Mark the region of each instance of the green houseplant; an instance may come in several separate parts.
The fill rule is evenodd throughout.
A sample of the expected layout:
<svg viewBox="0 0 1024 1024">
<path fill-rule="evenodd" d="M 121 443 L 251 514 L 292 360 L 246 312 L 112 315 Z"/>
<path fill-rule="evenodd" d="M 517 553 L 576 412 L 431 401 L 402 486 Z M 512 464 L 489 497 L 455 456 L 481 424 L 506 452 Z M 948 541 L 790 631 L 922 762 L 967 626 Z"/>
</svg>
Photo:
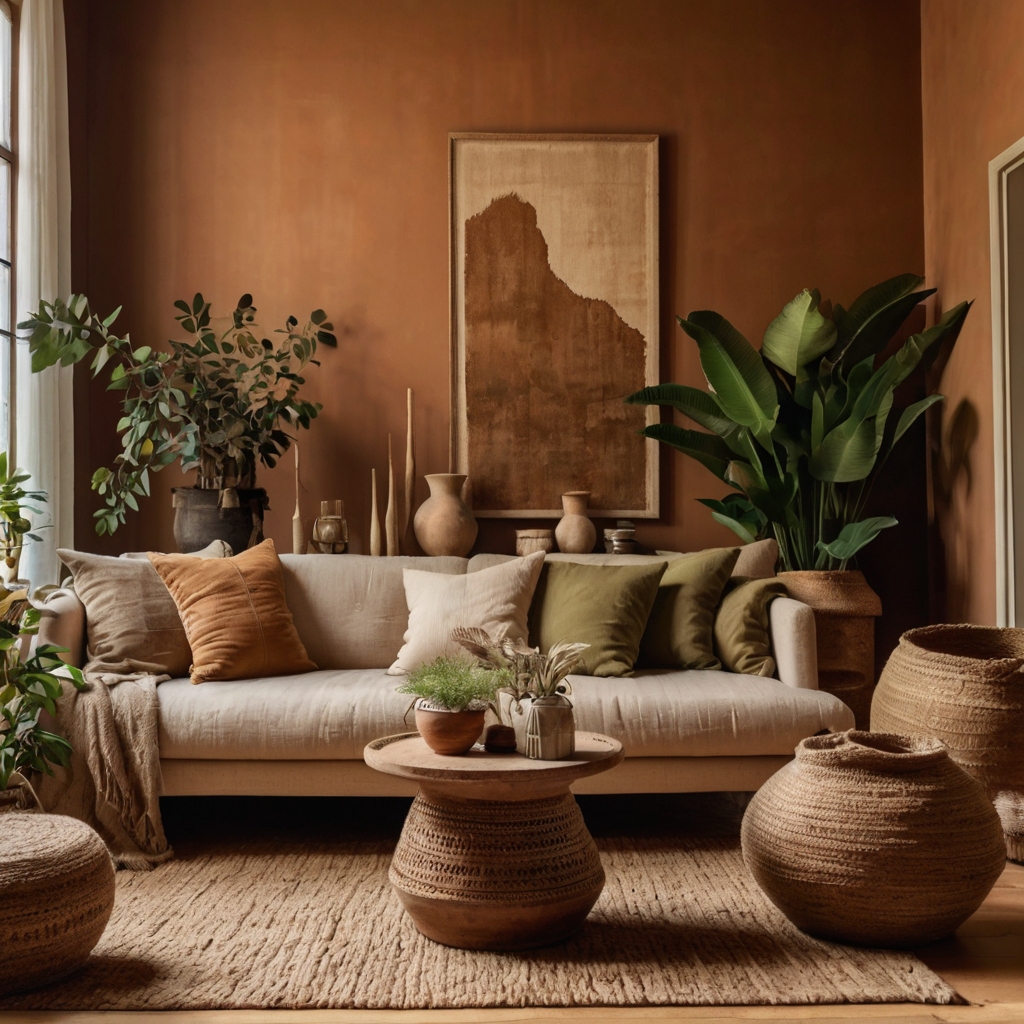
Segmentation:
<svg viewBox="0 0 1024 1024">
<path fill-rule="evenodd" d="M 460 628 L 453 631 L 452 639 L 481 663 L 503 673 L 505 681 L 501 691 L 510 698 L 508 710 L 516 736 L 518 750 L 529 757 L 546 760 L 555 760 L 570 756 L 575 752 L 575 721 L 572 705 L 567 696 L 572 690 L 567 678 L 578 665 L 582 654 L 590 645 L 582 643 L 558 642 L 544 653 L 523 643 L 506 638 L 494 639 L 484 630 L 477 628 Z"/>
<path fill-rule="evenodd" d="M 626 403 L 669 405 L 705 429 L 699 431 L 664 422 L 646 427 L 642 434 L 665 443 L 700 462 L 736 492 L 723 499 L 703 499 L 716 520 L 730 527 L 747 542 L 769 534 L 778 540 L 782 565 L 787 570 L 841 569 L 883 529 L 896 524 L 890 517 L 863 518 L 871 488 L 893 447 L 927 408 L 944 397 L 932 394 L 907 408 L 894 424 L 890 417 L 894 392 L 936 344 L 958 336 L 971 304 L 964 301 L 946 312 L 936 325 L 907 339 L 897 352 L 875 365 L 914 307 L 935 290 L 918 290 L 924 279 L 909 273 L 886 281 L 862 293 L 848 309 L 821 303 L 819 291 L 805 290 L 791 300 L 765 330 L 760 353 L 719 313 L 697 310 L 678 322 L 697 343 L 709 391 L 672 383 L 646 388 L 627 397 Z"/>
<path fill-rule="evenodd" d="M 56 712 L 56 701 L 61 696 L 63 679 L 55 673 L 60 669 L 76 689 L 84 689 L 86 684 L 79 669 L 64 664 L 58 656 L 66 649 L 42 644 L 24 662 L 19 654 L 23 639 L 36 633 L 40 615 L 37 609 L 28 607 L 27 590 L 11 592 L 0 603 L 0 755 L 0 793 L 9 795 L 2 803 L 15 806 L 25 806 L 21 791 L 27 790 L 38 805 L 29 778 L 36 773 L 53 774 L 52 765 L 68 766 L 72 749 L 65 738 L 46 729 L 40 720 L 44 711 L 53 716 Z"/>
<path fill-rule="evenodd" d="M 853 558 L 884 529 L 897 525 L 891 516 L 865 516 L 872 487 L 893 448 L 920 415 L 944 396 L 930 394 L 892 418 L 894 391 L 942 341 L 954 342 L 972 305 L 965 301 L 948 310 L 933 327 L 911 336 L 891 355 L 884 354 L 914 307 L 935 291 L 921 288 L 923 278 L 908 273 L 885 281 L 863 292 L 848 308 L 821 302 L 819 291 L 804 290 L 788 303 L 766 329 L 759 352 L 719 313 L 697 310 L 678 322 L 697 344 L 709 390 L 669 383 L 630 394 L 626 403 L 670 405 L 704 430 L 693 430 L 671 422 L 648 426 L 642 431 L 698 461 L 734 490 L 723 499 L 703 499 L 716 520 L 733 529 L 745 542 L 771 535 L 778 541 L 783 578 L 791 595 L 813 606 L 816 616 L 821 686 L 841 696 L 855 711 L 859 727 L 866 728 L 873 680 L 874 618 L 882 612 L 879 600 L 859 572 L 847 570 Z"/>
<path fill-rule="evenodd" d="M 18 578 L 21 558 L 25 539 L 37 541 L 41 538 L 33 531 L 32 523 L 25 517 L 26 512 L 38 514 L 42 511 L 32 503 L 41 504 L 47 502 L 47 493 L 41 490 L 26 491 L 22 486 L 29 478 L 29 474 L 21 472 L 8 461 L 8 454 L 0 452 L 0 554 L 3 560 L 0 576 L 6 585 Z"/>
<path fill-rule="evenodd" d="M 308 427 L 322 406 L 299 399 L 303 369 L 314 363 L 318 344 L 337 345 L 332 326 L 322 310 L 313 311 L 302 328 L 293 316 L 271 338 L 261 337 L 250 294 L 243 295 L 229 318 L 215 322 L 210 305 L 198 292 L 191 302 L 176 300 L 176 320 L 188 338 L 169 341 L 169 352 L 132 344 L 128 335 L 121 337 L 111 329 L 121 307 L 103 319 L 91 310 L 85 295 L 74 295 L 67 301 L 42 302 L 37 312 L 17 326 L 28 335 L 34 372 L 58 363 L 65 366 L 90 358 L 93 375 L 109 370 L 108 390 L 124 390 L 123 415 L 118 425 L 123 448 L 112 468 L 102 467 L 93 474 L 92 485 L 104 499 L 104 506 L 95 513 L 97 533 L 111 534 L 124 522 L 127 509 L 138 511 L 138 498 L 150 494 L 150 474 L 178 460 L 183 471 L 197 471 L 195 488 L 175 491 L 177 510 L 199 506 L 213 513 L 198 516 L 203 529 L 216 531 L 217 522 L 230 521 L 235 528 L 230 537 L 216 532 L 205 541 L 221 537 L 238 550 L 258 537 L 267 496 L 255 484 L 257 460 L 271 468 L 293 440 L 288 431 Z M 184 551 L 203 546 L 185 516 L 178 515 L 175 526 L 176 539 Z"/>
<path fill-rule="evenodd" d="M 507 673 L 451 657 L 443 656 L 414 670 L 396 692 L 414 696 L 410 711 L 414 708 L 417 728 L 427 744 L 437 753 L 447 755 L 463 755 L 472 747 L 483 731 L 486 709 L 493 709 L 497 691 L 505 680 Z"/>
</svg>

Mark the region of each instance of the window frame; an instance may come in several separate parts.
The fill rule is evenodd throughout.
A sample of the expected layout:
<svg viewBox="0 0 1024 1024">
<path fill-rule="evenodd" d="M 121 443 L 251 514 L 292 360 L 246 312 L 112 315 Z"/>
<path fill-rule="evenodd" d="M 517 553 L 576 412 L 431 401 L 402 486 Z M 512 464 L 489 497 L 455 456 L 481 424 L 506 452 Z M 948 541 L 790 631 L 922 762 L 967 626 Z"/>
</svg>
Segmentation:
<svg viewBox="0 0 1024 1024">
<path fill-rule="evenodd" d="M 10 149 L 0 143 L 0 157 L 8 162 L 10 170 L 7 195 L 9 232 L 9 261 L 0 257 L 0 264 L 8 267 L 10 293 L 8 297 L 10 316 L 9 329 L 0 328 L 0 338 L 6 341 L 6 364 L 7 394 L 0 396 L 0 410 L 6 405 L 6 422 L 0 423 L 0 440 L 6 432 L 9 467 L 16 465 L 16 400 L 17 322 L 18 318 L 17 301 L 16 259 L 18 235 L 17 200 L 19 167 L 17 158 L 18 114 L 19 21 L 20 6 L 7 0 L 0 0 L 0 17 L 7 17 L 11 26 L 10 92 Z"/>
</svg>

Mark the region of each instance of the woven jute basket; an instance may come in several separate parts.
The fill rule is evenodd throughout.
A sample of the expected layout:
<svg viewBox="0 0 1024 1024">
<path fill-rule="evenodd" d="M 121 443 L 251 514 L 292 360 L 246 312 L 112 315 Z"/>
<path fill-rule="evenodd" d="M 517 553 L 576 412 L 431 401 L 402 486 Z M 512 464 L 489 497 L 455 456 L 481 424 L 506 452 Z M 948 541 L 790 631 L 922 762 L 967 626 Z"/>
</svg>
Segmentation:
<svg viewBox="0 0 1024 1024">
<path fill-rule="evenodd" d="M 114 873 L 109 853 L 98 834 L 82 822 L 65 816 L 11 812 L 0 815 L 0 996 L 50 983 L 81 966 L 104 931 L 114 903 Z"/>
<path fill-rule="evenodd" d="M 977 909 L 1001 873 L 1005 859 L 999 819 L 980 785 L 952 760 L 938 740 L 853 731 L 804 739 L 796 748 L 796 758 L 765 783 L 749 804 L 742 825 L 743 858 L 768 898 L 801 929 L 816 936 L 861 945 L 904 948 L 949 935 Z"/>
<path fill-rule="evenodd" d="M 938 625 L 907 631 L 887 662 L 874 695 L 871 713 L 871 730 L 937 737 L 945 743 L 953 759 L 981 783 L 999 812 L 1003 825 L 1009 858 L 1024 861 L 1024 629 L 986 627 L 970 625 Z"/>
</svg>

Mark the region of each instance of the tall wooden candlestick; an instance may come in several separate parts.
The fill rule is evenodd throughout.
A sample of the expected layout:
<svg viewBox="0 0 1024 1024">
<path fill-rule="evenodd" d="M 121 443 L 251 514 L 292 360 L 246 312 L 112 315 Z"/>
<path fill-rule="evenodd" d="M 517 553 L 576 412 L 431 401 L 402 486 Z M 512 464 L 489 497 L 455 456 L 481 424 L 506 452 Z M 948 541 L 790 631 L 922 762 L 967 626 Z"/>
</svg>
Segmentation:
<svg viewBox="0 0 1024 1024">
<path fill-rule="evenodd" d="M 370 535 L 369 539 L 370 555 L 375 556 L 381 556 L 381 535 L 378 511 L 376 473 L 375 468 L 371 468 L 371 494 Z"/>
<path fill-rule="evenodd" d="M 388 439 L 388 502 L 385 517 L 385 527 L 387 550 L 387 556 L 392 557 L 400 554 L 397 515 L 397 504 L 395 492 L 395 484 L 392 451 L 392 437 L 389 432 Z"/>
</svg>

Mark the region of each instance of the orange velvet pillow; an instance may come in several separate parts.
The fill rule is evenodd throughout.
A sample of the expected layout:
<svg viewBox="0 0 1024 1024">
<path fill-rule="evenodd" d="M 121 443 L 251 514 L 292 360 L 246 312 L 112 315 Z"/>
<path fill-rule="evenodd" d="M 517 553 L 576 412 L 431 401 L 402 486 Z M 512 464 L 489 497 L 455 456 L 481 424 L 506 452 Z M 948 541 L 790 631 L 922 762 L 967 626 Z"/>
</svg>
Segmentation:
<svg viewBox="0 0 1024 1024">
<path fill-rule="evenodd" d="M 247 679 L 316 670 L 299 637 L 286 602 L 282 569 L 273 542 L 269 539 L 237 556 L 219 559 L 199 559 L 185 555 L 148 553 L 148 558 L 167 587 L 179 613 L 192 652 L 191 681 Z"/>
</svg>

